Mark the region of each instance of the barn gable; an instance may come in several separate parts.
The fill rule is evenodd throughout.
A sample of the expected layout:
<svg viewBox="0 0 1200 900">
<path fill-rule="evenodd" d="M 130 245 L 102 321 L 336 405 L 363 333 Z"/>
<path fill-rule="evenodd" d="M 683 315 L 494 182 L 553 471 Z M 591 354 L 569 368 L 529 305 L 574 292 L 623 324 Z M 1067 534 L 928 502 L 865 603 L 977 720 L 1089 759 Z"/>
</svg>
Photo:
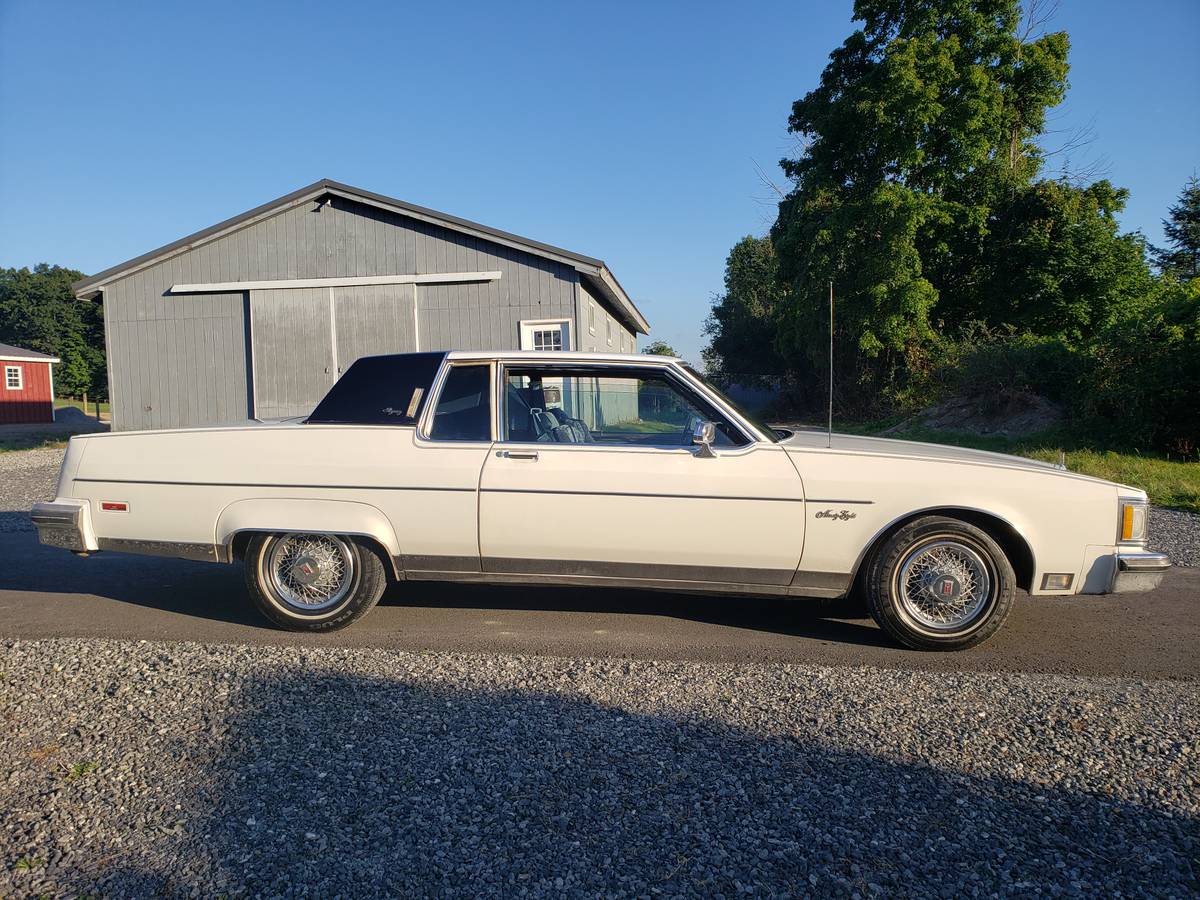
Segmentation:
<svg viewBox="0 0 1200 900">
<path fill-rule="evenodd" d="M 649 328 L 603 262 L 332 182 L 322 182 L 79 282 L 74 288 L 81 299 L 103 295 L 115 427 L 159 428 L 304 414 L 354 358 L 385 351 L 518 347 L 523 321 L 562 321 L 577 329 L 586 297 L 599 302 L 620 325 L 631 349 L 637 332 Z"/>
</svg>

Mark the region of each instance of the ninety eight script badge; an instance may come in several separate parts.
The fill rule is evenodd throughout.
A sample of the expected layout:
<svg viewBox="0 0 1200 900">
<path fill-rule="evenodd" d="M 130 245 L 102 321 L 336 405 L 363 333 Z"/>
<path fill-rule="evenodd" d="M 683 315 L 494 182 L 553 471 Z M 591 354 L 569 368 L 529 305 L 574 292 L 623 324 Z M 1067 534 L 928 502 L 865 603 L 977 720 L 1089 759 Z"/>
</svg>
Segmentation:
<svg viewBox="0 0 1200 900">
<path fill-rule="evenodd" d="M 820 519 L 832 519 L 842 521 L 847 521 L 856 517 L 857 514 L 845 509 L 839 511 L 827 510 L 823 510 L 816 513 L 815 518 Z"/>
</svg>

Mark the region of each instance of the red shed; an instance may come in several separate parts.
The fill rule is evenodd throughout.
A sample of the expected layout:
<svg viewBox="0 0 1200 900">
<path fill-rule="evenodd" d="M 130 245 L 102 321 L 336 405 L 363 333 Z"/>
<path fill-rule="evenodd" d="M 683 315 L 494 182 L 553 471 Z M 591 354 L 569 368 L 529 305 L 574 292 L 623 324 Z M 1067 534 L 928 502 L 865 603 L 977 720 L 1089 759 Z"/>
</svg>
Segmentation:
<svg viewBox="0 0 1200 900">
<path fill-rule="evenodd" d="M 25 423 L 49 423 L 54 421 L 52 364 L 58 363 L 60 359 L 42 353 L 0 343 L 0 424 Z"/>
</svg>

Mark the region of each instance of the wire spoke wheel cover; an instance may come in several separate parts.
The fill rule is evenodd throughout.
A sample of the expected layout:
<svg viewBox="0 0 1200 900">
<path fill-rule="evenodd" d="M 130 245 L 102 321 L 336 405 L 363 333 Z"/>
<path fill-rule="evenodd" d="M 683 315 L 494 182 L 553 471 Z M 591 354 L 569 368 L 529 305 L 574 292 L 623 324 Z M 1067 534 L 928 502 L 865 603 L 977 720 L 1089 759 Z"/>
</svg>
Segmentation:
<svg viewBox="0 0 1200 900">
<path fill-rule="evenodd" d="M 959 539 L 945 537 L 921 542 L 910 550 L 897 569 L 894 583 L 895 597 L 902 612 L 920 628 L 939 633 L 959 632 L 974 623 L 985 611 L 993 593 L 994 577 L 991 566 L 978 551 Z"/>
<path fill-rule="evenodd" d="M 271 589 L 280 601 L 299 614 L 313 614 L 322 613 L 341 604 L 350 593 L 354 580 L 354 555 L 349 545 L 341 538 L 333 535 L 288 533 L 280 536 L 270 548 L 265 563 L 266 575 Z"/>
</svg>

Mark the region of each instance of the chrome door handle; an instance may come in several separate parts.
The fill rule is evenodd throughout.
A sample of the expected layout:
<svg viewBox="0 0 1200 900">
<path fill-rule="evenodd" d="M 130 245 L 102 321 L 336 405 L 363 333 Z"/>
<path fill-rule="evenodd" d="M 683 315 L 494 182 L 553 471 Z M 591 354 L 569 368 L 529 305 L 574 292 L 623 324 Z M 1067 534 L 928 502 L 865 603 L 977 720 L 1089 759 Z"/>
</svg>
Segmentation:
<svg viewBox="0 0 1200 900">
<path fill-rule="evenodd" d="M 535 461 L 539 459 L 538 451 L 501 451 L 501 455 L 507 458 L 514 459 L 518 459 Z"/>
</svg>

